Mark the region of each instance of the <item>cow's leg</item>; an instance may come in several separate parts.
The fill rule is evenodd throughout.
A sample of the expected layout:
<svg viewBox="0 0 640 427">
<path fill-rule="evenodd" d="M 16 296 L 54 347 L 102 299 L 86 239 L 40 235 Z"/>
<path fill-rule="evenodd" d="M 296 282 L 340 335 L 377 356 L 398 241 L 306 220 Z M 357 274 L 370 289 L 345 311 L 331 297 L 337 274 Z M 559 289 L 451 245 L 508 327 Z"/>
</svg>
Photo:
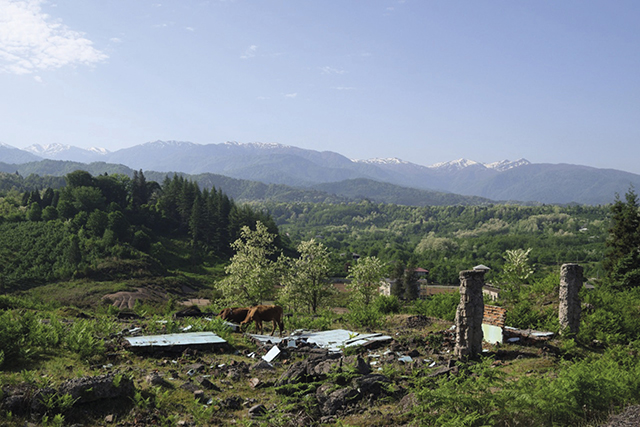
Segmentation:
<svg viewBox="0 0 640 427">
<path fill-rule="evenodd" d="M 271 336 L 273 336 L 275 334 L 277 326 L 275 317 L 273 320 L 272 318 L 272 323 L 273 323 L 272 327 L 272 331 Z"/>
</svg>

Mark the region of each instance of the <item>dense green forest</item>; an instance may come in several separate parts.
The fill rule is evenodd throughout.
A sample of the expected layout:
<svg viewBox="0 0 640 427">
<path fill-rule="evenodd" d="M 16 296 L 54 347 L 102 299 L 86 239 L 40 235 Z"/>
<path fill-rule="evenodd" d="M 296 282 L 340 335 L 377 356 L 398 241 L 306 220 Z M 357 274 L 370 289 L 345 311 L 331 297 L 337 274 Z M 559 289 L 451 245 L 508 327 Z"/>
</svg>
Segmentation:
<svg viewBox="0 0 640 427">
<path fill-rule="evenodd" d="M 272 219 L 261 211 L 238 205 L 224 193 L 216 190 L 200 190 L 197 184 L 178 176 L 167 178 L 161 184 L 147 180 L 142 172 L 135 172 L 133 178 L 118 174 L 93 176 L 85 171 L 74 171 L 65 176 L 65 186 L 60 188 L 49 187 L 21 192 L 16 188 L 6 191 L 0 199 L 0 284 L 6 289 L 17 287 L 30 287 L 47 282 L 77 278 L 108 278 L 127 277 L 138 271 L 145 271 L 149 275 L 163 275 L 173 266 L 223 262 L 231 256 L 230 243 L 237 239 L 243 226 L 254 226 L 259 220 L 277 235 L 278 231 Z M 177 243 L 183 244 L 183 253 L 176 257 L 168 249 Z M 26 180 L 15 181 L 24 186 L 33 185 Z M 43 179 L 38 184 L 45 184 L 49 180 Z M 282 242 L 278 239 L 275 244 L 281 246 Z"/>
<path fill-rule="evenodd" d="M 606 206 L 523 206 L 513 205 L 412 207 L 363 201 L 358 203 L 326 204 L 294 203 L 266 203 L 257 205 L 269 211 L 281 230 L 295 242 L 316 238 L 333 251 L 338 273 L 341 253 L 345 265 L 353 254 L 378 257 L 387 263 L 400 262 L 430 270 L 429 281 L 444 284 L 457 284 L 458 272 L 482 263 L 497 271 L 501 270 L 506 250 L 531 248 L 530 259 L 536 269 L 537 277 L 542 277 L 554 267 L 567 262 L 577 262 L 585 266 L 587 277 L 603 277 L 602 264 L 610 218 L 610 208 Z"/>
</svg>

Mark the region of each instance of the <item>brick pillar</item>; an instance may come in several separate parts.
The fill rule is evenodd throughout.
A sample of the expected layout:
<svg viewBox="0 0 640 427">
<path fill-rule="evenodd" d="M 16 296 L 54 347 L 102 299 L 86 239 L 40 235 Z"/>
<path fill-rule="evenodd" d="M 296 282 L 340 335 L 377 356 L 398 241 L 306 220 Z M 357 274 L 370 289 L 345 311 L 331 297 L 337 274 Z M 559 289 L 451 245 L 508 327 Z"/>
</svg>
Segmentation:
<svg viewBox="0 0 640 427">
<path fill-rule="evenodd" d="M 583 283 L 583 268 L 577 264 L 563 264 L 561 268 L 559 296 L 559 321 L 561 334 L 576 335 L 579 330 L 581 310 L 581 303 L 579 297 L 579 292 Z"/>
<path fill-rule="evenodd" d="M 458 306 L 456 314 L 456 343 L 454 351 L 455 356 L 461 359 L 472 358 L 482 352 L 482 344 L 483 338 L 482 323 L 484 311 L 484 306 L 482 290 L 484 283 L 484 270 L 467 270 L 460 272 L 460 303 Z"/>
</svg>

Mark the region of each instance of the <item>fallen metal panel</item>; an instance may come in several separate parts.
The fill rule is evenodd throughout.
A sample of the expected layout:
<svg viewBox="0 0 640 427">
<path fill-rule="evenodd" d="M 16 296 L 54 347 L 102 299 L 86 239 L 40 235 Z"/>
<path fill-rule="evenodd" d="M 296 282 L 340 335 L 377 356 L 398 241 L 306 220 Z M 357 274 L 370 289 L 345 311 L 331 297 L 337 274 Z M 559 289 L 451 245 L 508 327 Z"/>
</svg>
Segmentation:
<svg viewBox="0 0 640 427">
<path fill-rule="evenodd" d="M 181 346 L 197 345 L 220 344 L 226 343 L 226 341 L 215 334 L 211 332 L 194 332 L 190 333 L 169 334 L 161 335 L 154 335 L 134 337 L 127 337 L 125 338 L 132 347 L 158 347 Z"/>
<path fill-rule="evenodd" d="M 374 341 L 390 341 L 392 337 L 378 333 L 362 334 L 342 329 L 315 332 L 300 330 L 295 331 L 290 335 L 286 337 L 279 337 L 264 335 L 250 335 L 255 339 L 264 344 L 270 343 L 277 344 L 284 340 L 288 340 L 289 342 L 293 339 L 313 344 L 321 348 L 325 348 L 336 352 L 341 351 L 343 347 L 357 346 L 367 344 Z"/>
<path fill-rule="evenodd" d="M 483 337 L 484 341 L 492 344 L 503 343 L 503 330 L 501 327 L 484 323 L 482 325 Z"/>
<path fill-rule="evenodd" d="M 269 351 L 266 355 L 262 356 L 262 359 L 269 363 L 273 361 L 280 353 L 281 352 L 279 348 L 278 347 L 274 345 Z"/>
</svg>

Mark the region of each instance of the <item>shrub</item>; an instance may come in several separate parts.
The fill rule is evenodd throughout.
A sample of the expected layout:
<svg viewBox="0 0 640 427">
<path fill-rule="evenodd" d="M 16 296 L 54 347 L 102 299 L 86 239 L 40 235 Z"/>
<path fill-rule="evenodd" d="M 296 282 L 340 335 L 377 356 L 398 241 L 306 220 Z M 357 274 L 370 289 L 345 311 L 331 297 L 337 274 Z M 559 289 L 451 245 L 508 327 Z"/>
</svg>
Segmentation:
<svg viewBox="0 0 640 427">
<path fill-rule="evenodd" d="M 375 328 L 380 326 L 382 322 L 382 316 L 373 305 L 368 306 L 352 305 L 346 319 L 355 327 L 370 328 Z"/>
<path fill-rule="evenodd" d="M 384 314 L 399 313 L 401 306 L 400 301 L 397 296 L 387 296 L 381 295 L 375 299 L 373 303 L 374 309 L 378 311 L 379 313 Z"/>
<path fill-rule="evenodd" d="M 425 316 L 434 317 L 450 321 L 454 321 L 455 319 L 457 307 L 460 301 L 460 295 L 458 291 L 453 293 L 445 293 L 433 295 L 423 300 L 416 300 L 414 303 L 414 311 Z"/>
</svg>

